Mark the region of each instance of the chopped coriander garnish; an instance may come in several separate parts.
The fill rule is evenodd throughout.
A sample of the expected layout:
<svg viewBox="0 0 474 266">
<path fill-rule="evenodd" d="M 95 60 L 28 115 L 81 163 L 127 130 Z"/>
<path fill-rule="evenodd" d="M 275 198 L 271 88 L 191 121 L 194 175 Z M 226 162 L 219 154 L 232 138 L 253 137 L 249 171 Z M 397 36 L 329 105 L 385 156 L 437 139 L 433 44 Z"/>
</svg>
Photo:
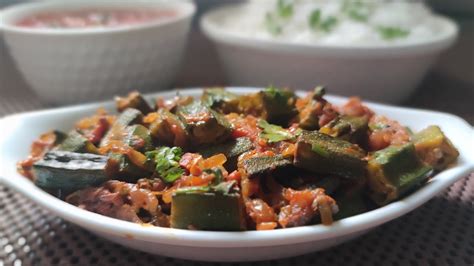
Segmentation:
<svg viewBox="0 0 474 266">
<path fill-rule="evenodd" d="M 338 22 L 337 18 L 333 16 L 329 16 L 329 17 L 321 22 L 321 26 L 320 26 L 323 31 L 328 32 L 333 29 L 333 28 Z"/>
<path fill-rule="evenodd" d="M 310 14 L 309 19 L 309 23 L 310 27 L 314 30 L 318 30 L 319 29 L 325 32 L 328 32 L 333 29 L 333 28 L 338 22 L 337 18 L 333 16 L 330 16 L 324 19 L 322 19 L 321 13 L 321 9 L 316 9 Z"/>
<path fill-rule="evenodd" d="M 265 16 L 265 26 L 268 31 L 273 35 L 278 35 L 282 33 L 282 27 L 281 27 L 272 13 L 267 13 Z"/>
<path fill-rule="evenodd" d="M 321 17 L 321 10 L 319 9 L 317 9 L 312 12 L 311 13 L 309 17 L 309 24 L 311 28 L 315 29 L 320 25 Z"/>
<path fill-rule="evenodd" d="M 265 15 L 265 27 L 271 34 L 275 36 L 281 34 L 283 30 L 283 26 L 282 23 L 285 19 L 289 19 L 293 14 L 293 0 L 278 0 L 277 3 L 275 12 L 267 12 Z"/>
<path fill-rule="evenodd" d="M 267 87 L 266 87 L 263 91 L 268 94 L 272 96 L 273 97 L 277 97 L 281 94 L 281 90 L 277 88 L 272 85 L 271 85 Z"/>
<path fill-rule="evenodd" d="M 373 10 L 373 5 L 370 3 L 362 1 L 352 0 L 345 0 L 342 6 L 342 11 L 350 18 L 356 21 L 362 22 L 366 22 L 371 14 Z"/>
<path fill-rule="evenodd" d="M 272 85 L 266 87 L 263 91 L 265 94 L 271 97 L 277 101 L 282 102 L 287 102 L 289 98 L 290 98 L 294 95 L 292 91 L 277 88 Z"/>
<path fill-rule="evenodd" d="M 293 4 L 291 0 L 278 0 L 277 3 L 277 10 L 280 17 L 287 18 L 291 17 L 293 14 Z"/>
<path fill-rule="evenodd" d="M 235 186 L 236 182 L 237 181 L 234 180 L 230 181 L 222 182 L 218 184 L 213 186 L 212 188 L 214 192 L 220 193 L 224 195 L 230 194 L 233 192 L 235 192 Z"/>
<path fill-rule="evenodd" d="M 147 159 L 152 161 L 156 163 L 155 170 L 164 181 L 168 183 L 172 183 L 179 178 L 184 174 L 184 169 L 180 168 L 179 162 L 183 153 L 180 147 L 162 147 L 157 150 L 151 151 L 146 153 Z"/>
<path fill-rule="evenodd" d="M 408 36 L 410 32 L 409 31 L 409 30 L 398 27 L 382 26 L 380 26 L 376 28 L 381 37 L 386 40 L 391 40 Z"/>
<path fill-rule="evenodd" d="M 205 173 L 214 175 L 213 184 L 215 185 L 219 184 L 224 181 L 224 178 L 221 169 L 217 168 L 212 168 L 214 169 L 204 169 L 204 171 Z"/>
</svg>

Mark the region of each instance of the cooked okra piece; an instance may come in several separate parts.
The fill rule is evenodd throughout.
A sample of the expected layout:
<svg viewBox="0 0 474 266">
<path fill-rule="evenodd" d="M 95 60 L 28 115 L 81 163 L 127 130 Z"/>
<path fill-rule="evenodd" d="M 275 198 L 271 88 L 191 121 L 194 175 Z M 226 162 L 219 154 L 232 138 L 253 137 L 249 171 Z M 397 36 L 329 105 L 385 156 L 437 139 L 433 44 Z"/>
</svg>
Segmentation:
<svg viewBox="0 0 474 266">
<path fill-rule="evenodd" d="M 316 130 L 320 127 L 319 123 L 319 119 L 323 112 L 323 110 L 328 103 L 322 98 L 325 93 L 325 88 L 322 86 L 317 86 L 313 91 L 304 98 L 297 100 L 300 102 L 305 104 L 298 104 L 298 113 L 299 127 L 303 129 L 310 130 Z"/>
<path fill-rule="evenodd" d="M 369 211 L 369 207 L 365 195 L 365 189 L 360 189 L 347 193 L 338 193 L 334 198 L 338 204 L 339 210 L 337 214 L 336 213 L 333 219 L 338 220 L 355 215 Z"/>
<path fill-rule="evenodd" d="M 209 88 L 205 89 L 201 97 L 201 101 L 206 105 L 217 111 L 224 113 L 238 112 L 239 96 L 226 90 L 222 88 Z"/>
<path fill-rule="evenodd" d="M 336 176 L 330 176 L 328 177 L 322 178 L 322 179 L 314 183 L 313 188 L 322 188 L 324 189 L 326 194 L 328 195 L 332 195 L 341 185 L 341 178 Z"/>
<path fill-rule="evenodd" d="M 144 114 L 147 114 L 153 111 L 153 110 L 147 102 L 142 96 L 139 92 L 134 91 L 134 92 L 129 93 L 127 97 L 116 97 L 115 102 L 116 100 L 117 111 L 122 112 L 128 108 L 131 108 L 136 109 L 140 111 Z"/>
<path fill-rule="evenodd" d="M 101 147 L 105 146 L 112 140 L 123 140 L 124 132 L 126 127 L 134 124 L 140 124 L 143 119 L 143 114 L 139 110 L 131 108 L 127 108 L 122 112 L 101 141 L 100 145 Z"/>
<path fill-rule="evenodd" d="M 67 134 L 61 131 L 55 130 L 45 134 L 53 134 L 55 139 L 54 140 L 54 145 L 60 145 L 68 136 Z"/>
<path fill-rule="evenodd" d="M 226 192 L 220 191 L 207 187 L 191 187 L 179 189 L 172 196 L 170 223 L 172 228 L 176 228 L 200 230 L 209 230 L 236 231 L 245 230 L 245 224 L 243 204 L 239 192 Z"/>
<path fill-rule="evenodd" d="M 230 124 L 224 116 L 198 101 L 192 103 L 185 106 L 180 106 L 177 111 L 177 115 L 186 126 L 188 133 L 189 133 L 190 143 L 195 146 L 220 143 L 226 140 L 230 135 L 232 129 Z"/>
<path fill-rule="evenodd" d="M 362 143 L 367 136 L 368 126 L 368 118 L 364 116 L 365 117 L 345 116 L 340 116 L 330 122 L 321 128 L 320 128 L 319 132 L 338 138 L 343 139 L 349 141 L 353 143 Z"/>
<path fill-rule="evenodd" d="M 241 96 L 239 102 L 239 111 L 246 114 L 250 114 L 266 120 L 270 123 L 281 125 L 287 125 L 289 120 L 297 114 L 295 106 L 296 96 L 292 91 L 285 89 L 279 89 L 271 87 L 257 93 Z"/>
<path fill-rule="evenodd" d="M 46 153 L 42 159 L 33 164 L 33 172 L 36 185 L 44 188 L 69 190 L 74 189 L 78 189 L 99 184 L 109 179 L 107 172 L 107 165 L 108 157 L 99 155 L 84 153 L 79 153 L 55 150 Z"/>
<path fill-rule="evenodd" d="M 151 135 L 155 138 L 161 143 L 166 145 L 183 147 L 187 145 L 188 139 L 188 133 L 185 125 L 177 116 L 165 109 L 161 109 L 157 112 L 158 116 L 157 119 L 150 125 L 150 129 Z"/>
<path fill-rule="evenodd" d="M 425 163 L 431 166 L 436 170 L 442 170 L 446 168 L 449 164 L 455 161 L 459 155 L 458 151 L 451 142 L 444 134 L 438 126 L 430 126 L 425 129 L 419 132 L 413 136 L 413 140 L 417 154 Z"/>
<path fill-rule="evenodd" d="M 67 136 L 62 143 L 58 146 L 58 150 L 65 151 L 81 153 L 98 153 L 96 146 L 84 136 L 75 130 L 69 132 Z"/>
<path fill-rule="evenodd" d="M 227 160 L 224 166 L 228 171 L 232 171 L 236 169 L 237 165 L 237 160 L 240 155 L 254 148 L 254 146 L 252 142 L 249 138 L 245 137 L 241 137 L 234 140 L 229 141 L 225 143 L 203 148 L 198 150 L 198 153 L 202 155 L 205 158 L 211 157 L 211 156 L 222 153 L 226 156 Z"/>
<path fill-rule="evenodd" d="M 416 187 L 428 179 L 428 175 L 432 171 L 431 167 L 426 165 L 420 161 L 416 154 L 415 148 L 412 143 L 401 145 L 393 145 L 376 152 L 371 155 L 368 164 L 368 184 L 370 188 L 370 194 L 372 199 L 379 205 L 383 205 L 395 200 Z"/>
<path fill-rule="evenodd" d="M 310 132 L 304 131 L 297 140 L 294 161 L 295 166 L 317 173 L 338 175 L 343 177 L 359 179 L 365 176 L 366 167 L 365 152 L 355 144 L 320 133 L 316 131 Z"/>
<path fill-rule="evenodd" d="M 144 152 L 149 151 L 154 149 L 154 148 L 150 134 L 150 132 L 147 128 L 142 125 L 138 124 L 126 127 L 125 131 L 126 133 L 124 136 L 124 143 L 128 145 L 134 149 L 138 151 Z"/>
<path fill-rule="evenodd" d="M 153 169 L 153 165 L 143 165 L 139 166 L 134 164 L 133 161 L 125 154 L 113 153 L 109 155 L 109 163 L 111 171 L 115 173 L 119 180 L 123 181 L 132 182 L 136 182 L 140 178 L 148 177 L 152 175 Z M 143 169 L 148 168 L 150 169 Z"/>
<path fill-rule="evenodd" d="M 272 157 L 268 156 L 263 156 L 253 157 L 243 160 L 242 167 L 246 174 L 251 177 L 267 173 L 287 167 L 293 165 L 291 160 L 280 155 Z"/>
<path fill-rule="evenodd" d="M 127 126 L 135 124 L 140 124 L 142 121 L 143 117 L 143 113 L 137 109 L 131 108 L 127 108 L 120 114 L 113 126 L 116 125 L 120 125 L 124 127 Z"/>
</svg>

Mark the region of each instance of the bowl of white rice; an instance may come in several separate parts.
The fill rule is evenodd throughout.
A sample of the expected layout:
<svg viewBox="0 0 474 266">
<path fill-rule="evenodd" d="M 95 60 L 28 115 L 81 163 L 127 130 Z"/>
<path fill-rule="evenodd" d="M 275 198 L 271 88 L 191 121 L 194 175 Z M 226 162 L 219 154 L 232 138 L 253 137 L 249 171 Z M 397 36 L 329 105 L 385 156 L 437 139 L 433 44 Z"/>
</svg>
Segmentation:
<svg viewBox="0 0 474 266">
<path fill-rule="evenodd" d="M 272 85 L 308 90 L 318 84 L 326 85 L 332 93 L 343 95 L 358 95 L 369 100 L 397 103 L 407 99 L 420 83 L 441 52 L 453 45 L 458 33 L 458 27 L 452 20 L 434 13 L 422 2 L 389 1 L 323 0 L 253 0 L 242 3 L 224 6 L 210 11 L 201 18 L 201 29 L 216 45 L 219 57 L 229 82 L 233 85 L 256 86 Z"/>
</svg>

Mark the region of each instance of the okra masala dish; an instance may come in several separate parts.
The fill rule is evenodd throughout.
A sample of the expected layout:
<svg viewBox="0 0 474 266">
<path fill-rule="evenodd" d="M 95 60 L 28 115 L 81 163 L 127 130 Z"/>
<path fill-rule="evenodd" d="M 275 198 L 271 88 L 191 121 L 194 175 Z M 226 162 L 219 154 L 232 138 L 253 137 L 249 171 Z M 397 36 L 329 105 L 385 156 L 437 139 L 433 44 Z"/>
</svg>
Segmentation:
<svg viewBox="0 0 474 266">
<path fill-rule="evenodd" d="M 197 230 L 233 231 L 248 230 L 268 230 L 318 224 L 330 225 L 333 221 L 369 211 L 397 200 L 419 187 L 435 174 L 457 160 L 459 153 L 439 127 L 433 124 L 417 133 L 387 117 L 375 113 L 356 97 L 352 97 L 343 106 L 335 106 L 324 99 L 325 89 L 319 86 L 300 99 L 292 90 L 271 87 L 245 95 L 238 95 L 221 88 L 206 88 L 199 99 L 178 95 L 172 99 L 159 98 L 151 105 L 137 91 L 116 99 L 117 115 L 108 113 L 103 109 L 76 122 L 74 129 L 67 133 L 54 130 L 41 135 L 32 145 L 30 157 L 18 163 L 18 171 L 44 190 L 80 208 L 111 217 L 145 225 Z"/>
</svg>

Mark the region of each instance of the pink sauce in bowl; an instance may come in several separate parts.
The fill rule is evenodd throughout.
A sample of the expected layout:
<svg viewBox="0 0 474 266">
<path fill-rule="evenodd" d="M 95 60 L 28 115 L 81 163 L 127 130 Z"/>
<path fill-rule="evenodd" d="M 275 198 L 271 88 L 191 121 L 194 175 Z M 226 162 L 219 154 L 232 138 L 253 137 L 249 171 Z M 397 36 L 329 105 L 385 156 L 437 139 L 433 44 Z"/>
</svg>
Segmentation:
<svg viewBox="0 0 474 266">
<path fill-rule="evenodd" d="M 37 14 L 23 18 L 16 23 L 17 26 L 28 28 L 49 29 L 68 29 L 91 28 L 120 27 L 137 25 L 148 23 L 168 20 L 177 16 L 177 11 L 162 9 L 164 10 L 126 9 L 99 9 L 97 10 L 60 11 Z"/>
</svg>

